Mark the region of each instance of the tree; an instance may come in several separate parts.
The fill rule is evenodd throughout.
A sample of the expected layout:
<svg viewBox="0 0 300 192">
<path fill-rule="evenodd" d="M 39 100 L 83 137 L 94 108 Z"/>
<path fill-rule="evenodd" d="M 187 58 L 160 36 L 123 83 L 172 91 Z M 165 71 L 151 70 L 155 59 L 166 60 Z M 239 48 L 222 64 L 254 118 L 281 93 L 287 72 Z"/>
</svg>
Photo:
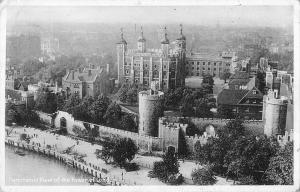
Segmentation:
<svg viewBox="0 0 300 192">
<path fill-rule="evenodd" d="M 117 140 L 115 145 L 114 148 L 112 155 L 114 162 L 123 167 L 127 161 L 129 162 L 134 159 L 136 152 L 137 154 L 138 149 L 134 142 L 129 138 L 122 138 L 118 140 Z"/>
<path fill-rule="evenodd" d="M 118 125 L 118 122 L 121 116 L 121 110 L 120 106 L 116 103 L 114 102 L 109 105 L 104 117 L 106 121 L 107 125 L 115 127 Z"/>
<path fill-rule="evenodd" d="M 278 185 L 293 185 L 293 171 L 294 167 L 293 160 L 293 142 L 289 142 L 281 149 L 277 152 L 277 154 L 270 159 L 270 162 L 264 176 L 267 184 Z"/>
<path fill-rule="evenodd" d="M 185 103 L 187 102 L 183 103 L 183 104 L 181 108 L 181 112 L 183 115 L 184 116 L 190 117 L 194 116 L 194 111 L 193 104 L 191 103 Z"/>
<path fill-rule="evenodd" d="M 203 145 L 198 141 L 196 142 L 194 147 L 195 149 L 194 155 L 194 159 L 200 164 L 206 164 L 211 162 L 212 143 L 210 137 L 207 143 Z"/>
<path fill-rule="evenodd" d="M 82 99 L 80 99 L 78 94 L 72 94 L 65 104 L 63 108 L 63 111 L 65 111 L 72 114 L 73 110 L 74 107 L 80 104 L 81 100 Z"/>
<path fill-rule="evenodd" d="M 8 102 L 7 104 L 6 102 L 5 113 L 5 124 L 10 126 L 11 125 L 13 124 L 11 123 L 17 123 L 18 119 L 18 114 L 17 112 L 14 104 L 10 102 Z"/>
<path fill-rule="evenodd" d="M 228 131 L 228 133 L 234 136 L 244 136 L 245 134 L 245 128 L 243 124 L 243 120 L 239 118 L 237 118 L 232 120 L 231 120 L 226 123 L 225 128 L 224 126 L 225 131 Z"/>
<path fill-rule="evenodd" d="M 37 97 L 35 104 L 35 107 L 36 109 L 46 113 L 54 113 L 57 109 L 57 98 L 56 94 L 53 93 L 49 91 L 45 87 L 45 89 L 42 88 L 38 90 Z"/>
<path fill-rule="evenodd" d="M 126 114 L 122 116 L 121 120 L 120 125 L 123 130 L 125 130 L 133 132 L 137 132 L 138 130 L 137 131 L 137 126 L 132 116 L 133 115 L 128 114 Z"/>
<path fill-rule="evenodd" d="M 229 79 L 231 75 L 231 73 L 227 71 L 223 72 L 225 73 L 222 73 L 220 78 L 224 80 L 226 84 L 227 79 Z"/>
<path fill-rule="evenodd" d="M 129 88 L 126 93 L 126 103 L 132 104 L 137 102 L 138 98 L 138 90 L 136 86 L 133 86 Z"/>
<path fill-rule="evenodd" d="M 206 118 L 211 117 L 213 116 L 211 110 L 210 112 L 210 108 L 208 104 L 209 103 L 208 99 L 201 98 L 201 99 L 196 100 L 195 103 L 196 111 L 195 109 L 196 113 L 195 111 L 197 117 Z"/>
<path fill-rule="evenodd" d="M 168 150 L 163 156 L 163 161 L 154 162 L 154 165 L 152 171 L 149 172 L 149 176 L 152 177 L 156 177 L 160 180 L 164 182 L 168 182 L 169 178 L 174 175 L 178 173 L 179 173 L 179 166 L 178 161 L 175 155 L 175 151 L 173 150 Z"/>
<path fill-rule="evenodd" d="M 178 152 L 178 156 L 182 158 L 183 158 L 187 157 L 189 153 L 188 148 L 187 141 L 186 143 L 185 135 L 182 129 L 179 130 L 179 131 Z"/>
<path fill-rule="evenodd" d="M 217 180 L 212 171 L 211 167 L 206 165 L 200 168 L 194 169 L 191 175 L 192 179 L 194 183 L 194 184 L 199 185 L 211 185 L 215 184 Z"/>
<path fill-rule="evenodd" d="M 102 95 L 99 95 L 97 99 L 90 105 L 88 107 L 88 111 L 89 115 L 94 123 L 102 124 L 106 123 L 105 122 L 104 116 L 110 103 L 110 99 Z"/>
<path fill-rule="evenodd" d="M 204 93 L 208 94 L 212 94 L 213 93 L 213 89 L 214 83 L 213 76 L 209 74 L 205 74 L 203 77 L 202 83 L 201 83 Z"/>
</svg>

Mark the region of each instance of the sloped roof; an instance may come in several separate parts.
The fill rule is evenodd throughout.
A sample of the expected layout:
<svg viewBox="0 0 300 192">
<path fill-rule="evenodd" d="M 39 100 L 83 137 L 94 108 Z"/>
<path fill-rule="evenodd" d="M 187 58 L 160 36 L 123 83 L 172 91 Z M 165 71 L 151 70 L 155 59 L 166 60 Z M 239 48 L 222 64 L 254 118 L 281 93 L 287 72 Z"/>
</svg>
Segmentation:
<svg viewBox="0 0 300 192">
<path fill-rule="evenodd" d="M 247 85 L 250 80 L 251 79 L 233 79 L 231 80 L 230 80 L 228 84 L 230 85 L 234 84 L 232 85 Z"/>
<path fill-rule="evenodd" d="M 230 78 L 231 80 L 234 79 L 249 79 L 250 75 L 246 72 L 240 71 L 235 72 L 233 75 L 232 74 Z"/>
<path fill-rule="evenodd" d="M 98 75 L 101 75 L 103 71 L 102 67 L 101 69 L 89 69 L 85 69 L 81 72 L 77 71 L 74 72 L 74 80 L 72 78 L 72 71 L 71 71 L 66 75 L 65 80 L 77 81 L 86 82 L 88 82 L 95 81 Z M 89 70 L 90 70 L 91 73 L 89 75 Z"/>
<path fill-rule="evenodd" d="M 218 94 L 217 99 L 217 103 L 223 105 L 223 104 L 228 105 L 234 105 L 238 104 L 241 99 L 250 91 L 248 90 L 238 90 L 224 89 Z"/>
</svg>

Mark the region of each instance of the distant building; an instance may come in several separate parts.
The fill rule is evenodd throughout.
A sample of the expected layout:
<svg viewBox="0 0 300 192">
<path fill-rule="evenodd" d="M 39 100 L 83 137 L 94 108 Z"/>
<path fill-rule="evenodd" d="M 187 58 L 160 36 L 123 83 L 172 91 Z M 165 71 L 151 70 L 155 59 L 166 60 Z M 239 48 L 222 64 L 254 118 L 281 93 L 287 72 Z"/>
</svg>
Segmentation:
<svg viewBox="0 0 300 192">
<path fill-rule="evenodd" d="M 222 54 L 218 55 L 212 55 L 197 53 L 191 53 L 187 55 L 186 60 L 186 75 L 189 76 L 202 76 L 205 74 L 209 74 L 217 77 L 221 77 L 223 74 L 228 73 L 233 73 L 236 66 L 236 62 L 237 58 L 234 52 L 223 52 Z"/>
<path fill-rule="evenodd" d="M 121 40 L 117 44 L 117 53 L 118 75 L 118 81 L 120 84 L 127 83 L 141 84 L 149 87 L 151 81 L 158 81 L 159 90 L 166 90 L 170 88 L 175 88 L 179 86 L 184 86 L 185 82 L 185 70 L 186 48 L 186 39 L 182 32 L 182 28 L 181 26 L 179 37 L 175 40 L 173 48 L 171 48 L 169 40 L 167 37 L 167 32 L 165 27 L 164 36 L 161 42 L 161 47 L 158 49 L 147 49 L 146 44 L 146 40 L 143 34 L 142 30 L 139 38 L 137 44 L 137 49 L 127 49 L 127 43 L 123 36 L 123 31 L 121 34 Z"/>
<path fill-rule="evenodd" d="M 55 38 L 42 38 L 41 43 L 41 48 L 42 54 L 47 55 L 52 55 L 58 52 L 59 52 L 59 39 Z"/>
<path fill-rule="evenodd" d="M 241 71 L 237 71 L 236 73 L 232 75 L 229 79 L 229 83 L 228 84 L 229 89 L 234 90 L 250 90 L 254 88 L 254 87 L 258 87 L 259 82 L 258 81 L 256 77 L 250 77 L 249 73 Z"/>
<path fill-rule="evenodd" d="M 245 119 L 254 119 L 261 120 L 262 118 L 263 98 L 263 94 L 255 87 L 249 90 L 247 89 L 224 89 L 218 94 L 217 99 L 217 103 L 218 107 L 222 105 L 223 106 L 227 108 L 232 110 L 233 114 L 238 114 L 242 115 Z"/>
<path fill-rule="evenodd" d="M 105 94 L 109 93 L 112 88 L 110 86 L 111 83 L 109 81 L 108 76 L 104 69 L 95 69 L 87 68 L 83 70 L 79 69 L 80 70 L 73 70 L 67 71 L 66 75 L 63 77 L 62 82 L 62 88 L 68 96 L 71 94 L 78 94 L 80 98 L 82 98 L 86 96 L 89 96 L 96 97 L 101 94 Z"/>
</svg>

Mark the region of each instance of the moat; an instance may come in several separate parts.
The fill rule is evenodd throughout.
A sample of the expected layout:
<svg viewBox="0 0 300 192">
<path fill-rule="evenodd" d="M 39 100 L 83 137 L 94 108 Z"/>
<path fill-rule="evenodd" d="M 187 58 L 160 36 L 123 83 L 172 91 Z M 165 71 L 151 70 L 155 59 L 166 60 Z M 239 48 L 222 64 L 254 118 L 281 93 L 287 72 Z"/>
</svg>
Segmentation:
<svg viewBox="0 0 300 192">
<path fill-rule="evenodd" d="M 6 185 L 58 185 L 62 186 L 71 185 L 89 185 L 88 181 L 91 179 L 91 176 L 77 169 L 67 166 L 63 163 L 55 159 L 51 158 L 29 151 L 24 150 L 25 155 L 23 156 L 16 154 L 15 152 L 17 148 L 10 146 L 5 145 L 5 161 L 6 167 L 5 174 L 5 181 Z"/>
</svg>

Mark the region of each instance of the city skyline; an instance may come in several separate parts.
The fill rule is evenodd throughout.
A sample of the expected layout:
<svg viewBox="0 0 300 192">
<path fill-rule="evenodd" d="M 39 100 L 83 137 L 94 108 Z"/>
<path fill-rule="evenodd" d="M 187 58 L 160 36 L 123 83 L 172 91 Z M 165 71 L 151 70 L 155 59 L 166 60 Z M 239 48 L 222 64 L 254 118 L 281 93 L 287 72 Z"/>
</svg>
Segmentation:
<svg viewBox="0 0 300 192">
<path fill-rule="evenodd" d="M 54 23 L 58 22 L 79 23 L 85 22 L 86 23 L 130 23 L 153 24 L 180 23 L 199 25 L 205 25 L 212 26 L 216 25 L 225 26 L 249 26 L 258 27 L 262 26 L 269 27 L 289 27 L 293 25 L 293 6 L 193 6 L 174 6 L 158 7 L 150 6 L 146 7 L 140 6 L 120 6 L 116 7 L 96 6 L 85 6 L 81 7 L 67 6 L 62 7 L 54 6 L 49 7 L 43 6 L 28 6 L 22 7 L 18 6 L 8 7 L 7 15 L 8 23 L 11 24 L 16 24 L 30 22 L 45 22 Z"/>
</svg>

